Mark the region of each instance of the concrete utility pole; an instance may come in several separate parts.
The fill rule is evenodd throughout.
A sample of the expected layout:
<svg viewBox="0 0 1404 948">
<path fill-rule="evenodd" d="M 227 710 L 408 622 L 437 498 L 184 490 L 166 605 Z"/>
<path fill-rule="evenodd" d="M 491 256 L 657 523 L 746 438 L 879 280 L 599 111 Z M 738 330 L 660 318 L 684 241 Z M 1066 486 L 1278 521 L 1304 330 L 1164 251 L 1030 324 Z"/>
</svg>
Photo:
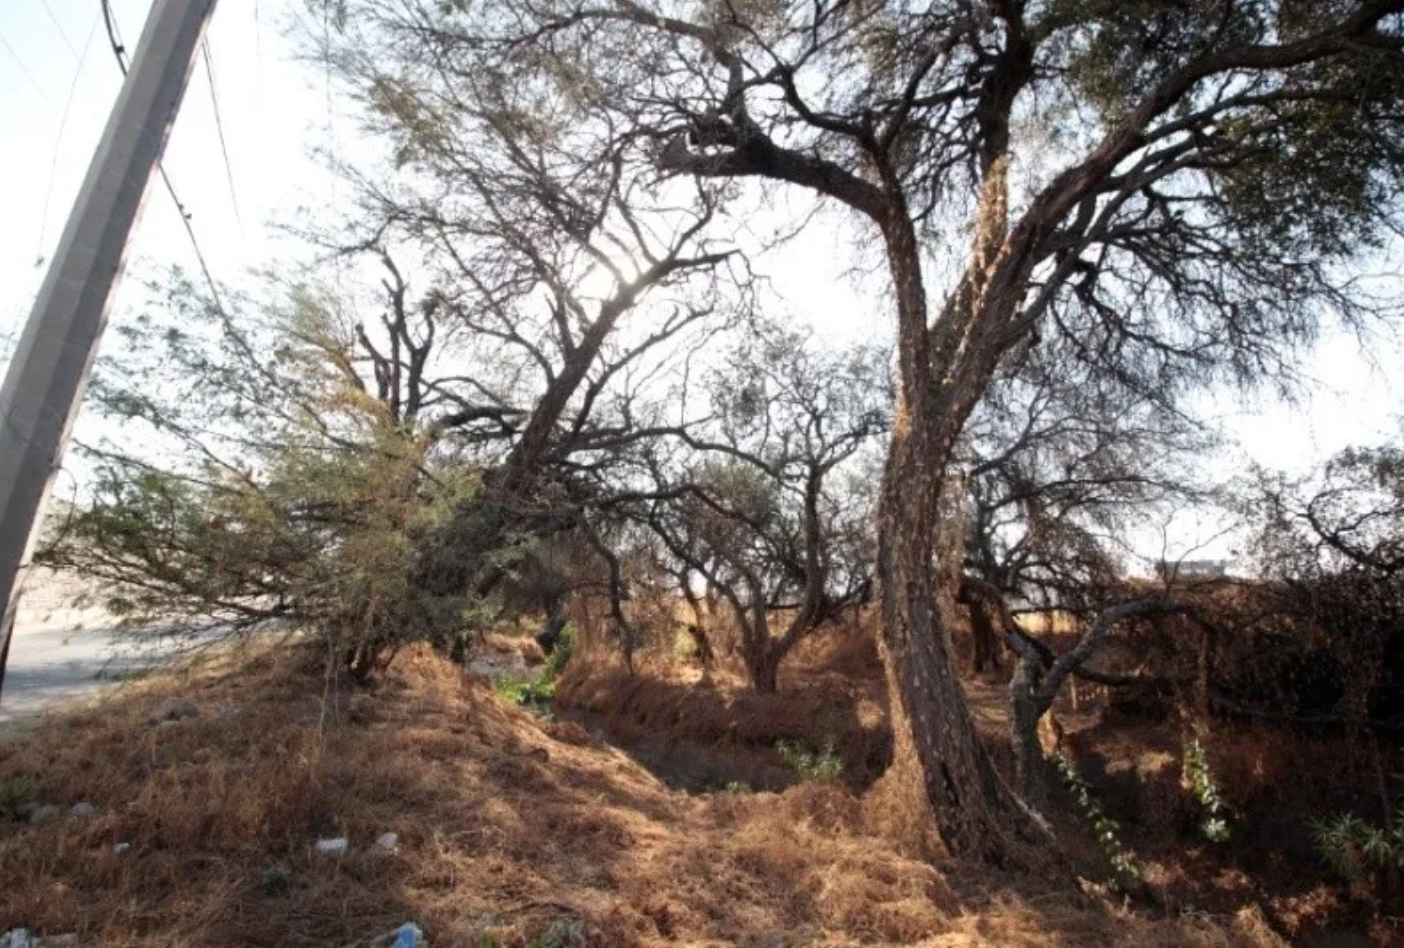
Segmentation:
<svg viewBox="0 0 1404 948">
<path fill-rule="evenodd" d="M 217 0 L 155 0 L 132 63 L 0 389 L 0 606 L 5 606 L 0 626 L 0 686 L 10 645 L 21 582 L 35 544 L 52 480 L 62 457 L 105 323 L 112 294 L 123 270 L 125 250 L 188 83 L 194 58 Z"/>
</svg>

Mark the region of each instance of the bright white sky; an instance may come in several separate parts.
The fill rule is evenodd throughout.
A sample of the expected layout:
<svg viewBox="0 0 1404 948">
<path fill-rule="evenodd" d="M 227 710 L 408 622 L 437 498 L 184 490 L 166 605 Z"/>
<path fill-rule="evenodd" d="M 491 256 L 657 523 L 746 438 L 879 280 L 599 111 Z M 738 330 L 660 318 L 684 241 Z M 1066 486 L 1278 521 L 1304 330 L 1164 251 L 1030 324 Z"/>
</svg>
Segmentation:
<svg viewBox="0 0 1404 948">
<path fill-rule="evenodd" d="M 334 208 L 350 197 L 313 152 L 355 150 L 355 121 L 328 94 L 325 73 L 314 63 L 297 62 L 284 28 L 299 7 L 298 0 L 222 0 L 208 36 L 233 183 L 231 196 L 204 63 L 199 60 L 164 163 L 189 213 L 215 279 L 236 283 L 252 269 L 302 259 L 306 252 L 278 232 L 276 225 L 294 223 L 305 208 Z M 3 0 L 0 4 L 0 206 L 7 212 L 0 233 L 0 366 L 4 365 L 44 271 L 35 263 L 52 253 L 122 80 L 102 25 L 99 0 Z M 1402 363 L 1398 345 L 1381 340 L 1367 360 L 1353 337 L 1333 333 L 1323 341 L 1308 370 L 1321 382 L 1306 404 L 1243 406 L 1230 401 L 1214 407 L 1244 451 L 1214 465 L 1226 473 L 1242 465 L 1244 456 L 1273 467 L 1302 470 L 1350 444 L 1375 443 L 1398 434 L 1404 395 L 1394 383 Z M 795 313 L 809 315 L 821 332 L 848 340 L 872 335 L 876 325 L 886 325 L 877 300 L 862 298 L 836 271 L 849 254 L 838 235 L 816 234 L 763 264 Z M 128 278 L 118 292 L 112 318 L 121 319 L 142 298 L 140 279 L 173 262 L 195 268 L 194 254 L 169 197 L 157 181 L 151 188 L 142 221 L 132 240 Z M 152 0 L 111 0 L 129 52 L 135 47 Z M 1221 542 L 1196 555 L 1224 555 Z M 1188 527 L 1179 543 L 1189 546 L 1196 528 Z"/>
</svg>

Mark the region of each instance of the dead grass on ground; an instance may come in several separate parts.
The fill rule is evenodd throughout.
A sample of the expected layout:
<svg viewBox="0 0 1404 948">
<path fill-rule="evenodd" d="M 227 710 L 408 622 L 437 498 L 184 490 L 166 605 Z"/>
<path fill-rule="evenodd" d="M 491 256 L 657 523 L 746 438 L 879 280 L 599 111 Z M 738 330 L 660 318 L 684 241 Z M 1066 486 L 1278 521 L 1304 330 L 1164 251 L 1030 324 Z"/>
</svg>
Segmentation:
<svg viewBox="0 0 1404 948">
<path fill-rule="evenodd" d="M 1233 945 L 1277 943 L 1251 919 L 1191 917 L 1154 921 L 1127 913 L 1060 883 L 1035 884 L 907 859 L 862 832 L 859 802 L 841 786 L 807 784 L 780 794 L 689 795 L 670 790 L 626 756 L 572 724 L 544 722 L 499 703 L 487 688 L 427 651 L 405 654 L 375 690 L 354 692 L 326 688 L 315 657 L 300 648 L 213 660 L 189 671 L 143 681 L 96 707 L 57 718 L 0 744 L 0 781 L 25 778 L 45 804 L 95 804 L 95 815 L 0 825 L 0 920 L 48 934 L 74 932 L 91 945 L 354 945 L 413 918 L 437 946 L 474 946 L 485 932 L 515 947 L 555 926 L 594 946 L 965 945 Z M 147 720 L 158 703 L 177 694 L 195 703 L 199 716 L 158 727 Z M 315 853 L 316 838 L 349 835 L 352 852 L 341 859 Z M 377 852 L 372 841 L 385 831 L 399 833 L 399 852 Z M 269 878 L 286 878 L 287 892 L 269 885 Z"/>
</svg>

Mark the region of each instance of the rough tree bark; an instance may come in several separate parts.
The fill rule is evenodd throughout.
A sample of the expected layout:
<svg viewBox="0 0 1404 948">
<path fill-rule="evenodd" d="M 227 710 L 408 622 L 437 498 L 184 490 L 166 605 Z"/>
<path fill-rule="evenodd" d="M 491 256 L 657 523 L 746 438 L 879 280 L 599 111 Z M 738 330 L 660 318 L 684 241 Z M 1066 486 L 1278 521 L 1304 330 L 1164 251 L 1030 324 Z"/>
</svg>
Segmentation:
<svg viewBox="0 0 1404 948">
<path fill-rule="evenodd" d="M 927 305 L 916 235 L 900 192 L 893 188 L 883 230 L 899 316 L 899 375 L 896 410 L 879 511 L 879 576 L 882 599 L 884 657 L 894 700 L 891 709 L 894 733 L 910 740 L 940 837 L 949 850 L 999 863 L 1019 860 L 1017 837 L 1037 838 L 1038 826 L 1000 778 L 976 732 L 956 671 L 949 628 L 950 608 L 941 609 L 943 595 L 952 606 L 958 592 L 949 583 L 960 571 L 941 568 L 935 548 L 943 488 L 961 423 L 961 406 L 941 397 L 932 372 L 931 334 L 927 330 Z"/>
</svg>

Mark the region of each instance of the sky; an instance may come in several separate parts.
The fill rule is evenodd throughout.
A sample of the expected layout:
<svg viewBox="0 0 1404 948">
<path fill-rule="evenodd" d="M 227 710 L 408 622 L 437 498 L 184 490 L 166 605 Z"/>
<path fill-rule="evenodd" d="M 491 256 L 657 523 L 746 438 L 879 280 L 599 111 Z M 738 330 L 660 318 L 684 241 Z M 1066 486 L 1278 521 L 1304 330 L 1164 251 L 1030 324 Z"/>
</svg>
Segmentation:
<svg viewBox="0 0 1404 948">
<path fill-rule="evenodd" d="M 351 109 L 334 94 L 320 65 L 299 60 L 286 28 L 300 5 L 298 0 L 222 0 L 207 35 L 216 96 L 203 57 L 198 59 L 163 161 L 216 281 L 238 283 L 256 268 L 284 268 L 304 258 L 307 251 L 279 228 L 297 222 L 308 209 L 337 208 L 350 198 L 350 189 L 325 170 L 325 155 L 354 151 L 358 144 Z M 3 0 L 0 4 L 0 202 L 7 226 L 0 228 L 0 368 L 4 367 L 70 209 L 122 79 L 102 24 L 99 0 Z M 1347 333 L 1329 332 L 1305 368 L 1318 382 L 1309 397 L 1295 406 L 1264 399 L 1246 405 L 1220 392 L 1203 400 L 1206 411 L 1220 418 L 1239 447 L 1214 460 L 1213 469 L 1229 476 L 1250 460 L 1274 468 L 1303 472 L 1348 445 L 1377 443 L 1399 434 L 1398 417 L 1404 413 L 1404 391 L 1395 382 L 1404 358 L 1397 343 L 1382 335 L 1363 348 Z M 811 320 L 819 334 L 847 342 L 871 335 L 882 303 L 836 274 L 847 253 L 838 232 L 819 232 L 788 246 L 764 263 L 790 310 Z M 129 317 L 142 303 L 142 279 L 173 263 L 194 269 L 197 261 L 173 202 L 157 182 L 148 193 L 144 214 L 130 242 L 128 277 L 119 287 L 112 308 L 113 321 Z M 151 4 L 150 0 L 111 0 L 128 51 L 134 49 Z M 1219 529 L 1211 523 L 1179 527 L 1176 556 Z M 1228 556 L 1228 540 L 1217 540 L 1195 556 Z"/>
<path fill-rule="evenodd" d="M 229 160 L 226 172 L 207 67 L 199 57 L 166 153 L 165 167 L 190 217 L 201 248 L 217 280 L 234 281 L 251 268 L 276 261 L 291 248 L 272 224 L 291 222 L 301 208 L 335 198 L 336 184 L 311 151 L 336 139 L 326 134 L 329 123 L 339 132 L 335 111 L 329 112 L 324 73 L 294 60 L 292 44 L 279 32 L 293 6 L 283 0 L 223 0 L 206 35 Z M 0 195 L 7 225 L 0 237 L 0 340 L 26 316 L 44 271 L 37 264 L 52 254 L 123 79 L 102 24 L 99 0 L 5 0 L 0 7 Z M 169 263 L 193 266 L 197 263 L 172 199 L 158 183 L 148 193 L 142 218 L 130 244 L 128 278 L 119 288 L 112 311 L 117 319 L 140 298 L 140 276 Z M 112 7 L 129 53 L 136 47 L 151 0 L 113 0 Z"/>
</svg>

